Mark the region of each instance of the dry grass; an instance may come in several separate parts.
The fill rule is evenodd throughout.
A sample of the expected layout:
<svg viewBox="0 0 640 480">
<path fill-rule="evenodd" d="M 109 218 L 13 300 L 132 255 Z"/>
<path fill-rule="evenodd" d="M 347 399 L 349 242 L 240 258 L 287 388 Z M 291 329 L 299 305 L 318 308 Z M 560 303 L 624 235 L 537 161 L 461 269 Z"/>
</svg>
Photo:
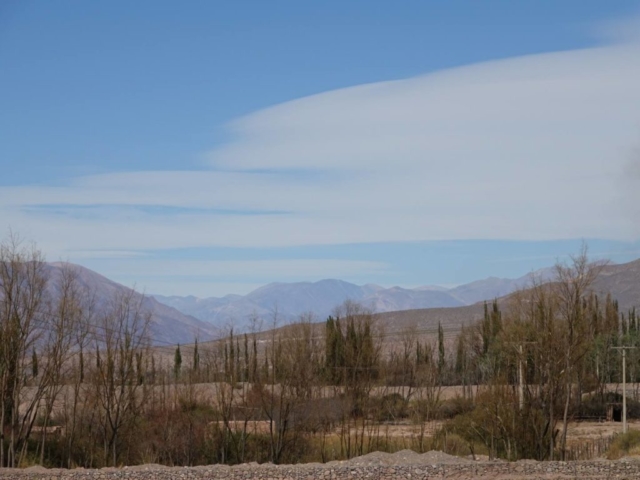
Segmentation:
<svg viewBox="0 0 640 480">
<path fill-rule="evenodd" d="M 609 449 L 606 455 L 608 459 L 613 460 L 628 456 L 636 456 L 640 455 L 640 430 L 634 429 L 630 429 L 627 433 L 618 435 L 614 440 Z"/>
</svg>

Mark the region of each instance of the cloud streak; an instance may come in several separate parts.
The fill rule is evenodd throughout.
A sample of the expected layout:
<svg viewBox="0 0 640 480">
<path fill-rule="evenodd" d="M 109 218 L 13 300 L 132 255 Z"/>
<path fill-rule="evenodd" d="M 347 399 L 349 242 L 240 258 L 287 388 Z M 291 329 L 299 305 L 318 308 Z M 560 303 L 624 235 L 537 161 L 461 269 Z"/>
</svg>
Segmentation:
<svg viewBox="0 0 640 480">
<path fill-rule="evenodd" d="M 356 275 L 366 276 L 383 274 L 390 267 L 383 262 L 350 260 L 316 259 L 242 260 L 181 260 L 171 259 L 160 261 L 153 258 L 128 259 L 128 252 L 97 252 L 92 262 L 99 271 L 110 278 L 118 279 L 126 284 L 136 283 L 149 293 L 173 295 L 220 296 L 231 293 L 245 293 L 267 283 L 280 280 L 287 281 L 312 281 L 321 278 L 340 278 Z M 135 261 L 135 272 L 132 276 L 132 260 Z"/>
<path fill-rule="evenodd" d="M 145 251 L 159 249 L 220 246 L 261 247 L 461 239 L 545 240 L 585 237 L 627 240 L 638 238 L 637 226 L 625 205 L 627 197 L 619 188 L 629 153 L 640 137 L 640 48 L 637 43 L 627 42 L 596 48 L 515 58 L 458 68 L 416 78 L 358 86 L 299 99 L 240 118 L 229 125 L 233 141 L 207 153 L 210 170 L 198 171 L 148 171 L 76 177 L 63 186 L 0 186 L 0 210 L 7 224 L 38 241 L 49 255 L 73 258 L 94 251 Z"/>
</svg>

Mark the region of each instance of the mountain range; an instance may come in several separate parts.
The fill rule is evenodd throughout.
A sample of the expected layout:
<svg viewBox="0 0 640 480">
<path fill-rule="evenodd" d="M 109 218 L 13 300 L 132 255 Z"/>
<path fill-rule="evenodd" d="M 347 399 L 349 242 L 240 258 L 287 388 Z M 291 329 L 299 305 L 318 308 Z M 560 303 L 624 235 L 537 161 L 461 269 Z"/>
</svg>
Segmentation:
<svg viewBox="0 0 640 480">
<path fill-rule="evenodd" d="M 150 334 L 155 344 L 170 343 L 192 343 L 196 337 L 205 340 L 219 337 L 219 330 L 214 325 L 183 313 L 170 306 L 163 304 L 151 296 L 135 293 L 138 300 L 142 300 L 142 308 L 151 314 Z M 94 302 L 99 311 L 101 305 L 106 305 L 116 294 L 130 292 L 129 288 L 113 281 L 89 269 L 75 264 L 71 264 L 77 283 L 93 295 Z M 60 276 L 64 263 L 48 263 L 46 266 L 48 278 L 54 279 Z"/>
<path fill-rule="evenodd" d="M 533 272 L 515 279 L 508 279 L 492 277 L 451 288 L 436 286 L 424 286 L 411 289 L 399 287 L 385 288 L 374 284 L 358 285 L 340 280 L 328 279 L 315 282 L 281 283 L 272 283 L 259 288 L 245 295 L 229 295 L 222 297 L 199 298 L 192 296 L 167 296 L 155 295 L 156 300 L 194 317 L 223 328 L 232 326 L 239 330 L 248 329 L 253 321 L 262 320 L 264 326 L 272 324 L 276 313 L 280 323 L 310 312 L 319 320 L 326 318 L 339 305 L 348 299 L 356 301 L 378 313 L 431 308 L 447 308 L 468 306 L 480 301 L 501 297 L 530 284 L 534 276 L 542 281 L 550 280 L 554 270 L 549 268 Z"/>
<path fill-rule="evenodd" d="M 151 334 L 155 344 L 191 343 L 196 336 L 203 341 L 216 338 L 232 325 L 237 331 L 250 329 L 254 320 L 261 329 L 270 328 L 277 312 L 278 323 L 282 324 L 310 311 L 317 321 L 322 321 L 339 305 L 348 299 L 356 301 L 373 310 L 389 331 L 414 327 L 424 330 L 433 330 L 441 322 L 450 332 L 481 317 L 483 306 L 477 302 L 504 297 L 517 290 L 529 286 L 534 278 L 541 282 L 550 281 L 553 277 L 554 268 L 546 268 L 512 280 L 493 277 L 450 288 L 435 286 L 424 286 L 411 289 L 398 287 L 385 288 L 374 284 L 358 285 L 340 280 L 322 280 L 317 282 L 277 283 L 268 284 L 245 295 L 229 295 L 222 297 L 199 298 L 192 296 L 142 296 L 143 306 L 152 316 Z M 640 259 L 626 264 L 610 264 L 602 268 L 592 287 L 599 294 L 610 294 L 619 301 L 621 312 L 640 305 Z M 131 291 L 128 288 L 82 266 L 72 265 L 79 283 L 93 293 L 97 305 L 104 304 L 115 294 Z M 51 277 L 59 275 L 63 264 L 50 262 L 47 266 Z"/>
</svg>

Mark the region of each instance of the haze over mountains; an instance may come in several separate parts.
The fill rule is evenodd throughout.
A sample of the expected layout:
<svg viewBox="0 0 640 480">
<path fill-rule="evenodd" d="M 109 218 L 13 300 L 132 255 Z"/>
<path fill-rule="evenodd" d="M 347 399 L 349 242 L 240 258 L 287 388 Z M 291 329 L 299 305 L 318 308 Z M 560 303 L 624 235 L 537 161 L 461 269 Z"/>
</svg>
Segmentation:
<svg viewBox="0 0 640 480">
<path fill-rule="evenodd" d="M 398 287 L 386 288 L 371 284 L 360 286 L 340 280 L 322 280 L 317 282 L 273 283 L 257 289 L 246 295 L 230 295 L 220 298 L 215 297 L 200 299 L 193 296 L 144 296 L 143 307 L 151 313 L 152 319 L 151 333 L 154 343 L 191 343 L 196 336 L 203 341 L 217 337 L 232 325 L 239 332 L 250 328 L 254 318 L 260 328 L 269 328 L 277 311 L 279 323 L 284 323 L 311 311 L 317 321 L 322 321 L 339 305 L 349 298 L 373 309 L 390 330 L 414 325 L 420 328 L 433 328 L 439 321 L 448 328 L 454 330 L 463 324 L 469 324 L 481 316 L 482 308 L 477 302 L 499 298 L 530 285 L 533 277 L 543 282 L 553 279 L 553 268 L 546 268 L 512 280 L 492 277 L 451 288 L 425 286 L 412 289 Z M 624 264 L 613 264 L 603 267 L 593 286 L 593 290 L 604 295 L 611 293 L 618 301 L 622 312 L 640 306 L 640 260 Z M 84 267 L 73 265 L 79 282 L 95 295 L 97 305 L 106 303 L 115 293 L 129 291 L 128 288 Z M 60 275 L 61 263 L 46 264 L 51 276 Z"/>
<path fill-rule="evenodd" d="M 622 264 L 611 264 L 604 266 L 595 280 L 592 287 L 593 291 L 602 295 L 611 294 L 613 298 L 618 301 L 620 311 L 624 313 L 633 308 L 640 308 L 640 259 L 634 261 Z"/>
<path fill-rule="evenodd" d="M 452 288 L 447 288 L 436 286 L 425 286 L 412 289 L 398 287 L 386 288 L 371 284 L 359 286 L 345 281 L 332 279 L 315 282 L 283 283 L 273 283 L 259 288 L 246 295 L 229 295 L 222 297 L 199 298 L 192 296 L 168 296 L 154 295 L 157 300 L 182 312 L 220 327 L 231 326 L 241 329 L 247 328 L 253 319 L 262 319 L 264 327 L 272 322 L 276 310 L 280 322 L 289 320 L 305 313 L 312 312 L 318 320 L 322 320 L 332 313 L 336 306 L 348 299 L 360 302 L 377 313 L 432 308 L 444 308 L 468 306 L 480 301 L 501 297 L 529 284 L 534 276 L 543 281 L 551 279 L 552 269 L 544 269 L 515 279 L 507 279 L 492 277 Z"/>
<path fill-rule="evenodd" d="M 154 343 L 191 343 L 197 337 L 204 340 L 215 338 L 219 335 L 218 329 L 212 324 L 187 315 L 167 305 L 161 303 L 151 296 L 137 293 L 138 299 L 142 298 L 142 308 L 151 314 L 151 336 Z M 72 267 L 76 275 L 76 279 L 80 286 L 85 287 L 86 291 L 93 295 L 96 308 L 96 314 L 100 315 L 100 307 L 111 301 L 119 293 L 129 292 L 129 288 L 113 281 L 87 268 L 73 264 Z M 63 263 L 48 263 L 46 267 L 48 276 L 52 279 L 61 274 Z"/>
</svg>

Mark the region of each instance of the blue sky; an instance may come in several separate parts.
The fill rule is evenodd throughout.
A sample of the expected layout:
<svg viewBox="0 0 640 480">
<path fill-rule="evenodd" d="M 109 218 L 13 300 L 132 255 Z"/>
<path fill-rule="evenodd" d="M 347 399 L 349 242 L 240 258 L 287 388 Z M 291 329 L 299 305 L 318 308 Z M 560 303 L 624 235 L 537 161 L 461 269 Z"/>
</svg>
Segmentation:
<svg viewBox="0 0 640 480">
<path fill-rule="evenodd" d="M 492 275 L 515 277 L 575 252 L 586 238 L 593 254 L 621 262 L 640 257 L 639 207 L 640 92 L 639 2 L 635 1 L 367 1 L 101 2 L 4 1 L 0 6 L 0 198 L 1 228 L 37 242 L 50 260 L 68 259 L 154 293 L 206 296 L 245 292 L 263 283 L 333 278 L 386 285 L 458 284 Z"/>
</svg>

